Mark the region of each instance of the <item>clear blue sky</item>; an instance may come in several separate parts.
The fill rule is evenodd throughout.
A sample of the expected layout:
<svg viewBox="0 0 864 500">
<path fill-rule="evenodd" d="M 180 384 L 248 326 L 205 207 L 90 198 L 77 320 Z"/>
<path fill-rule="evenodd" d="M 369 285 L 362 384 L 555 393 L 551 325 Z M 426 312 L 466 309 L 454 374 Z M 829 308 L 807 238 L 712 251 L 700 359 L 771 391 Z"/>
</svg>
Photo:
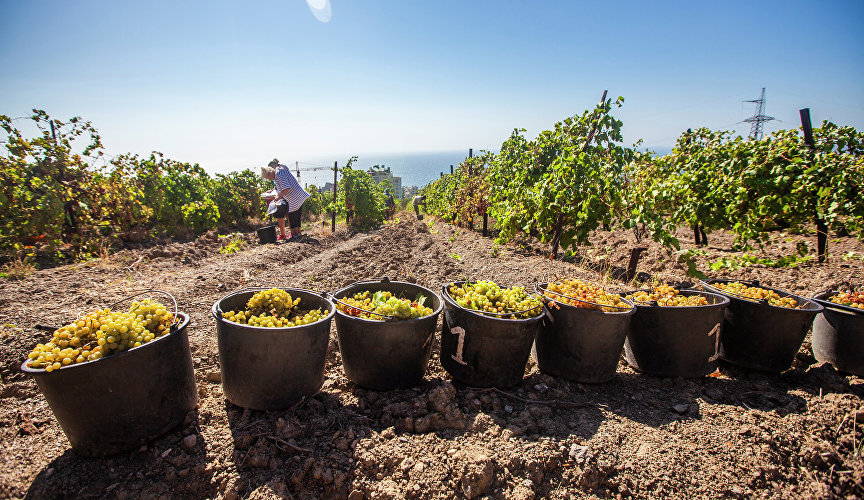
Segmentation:
<svg viewBox="0 0 864 500">
<path fill-rule="evenodd" d="M 532 137 L 565 117 L 594 106 L 604 89 L 627 100 L 618 115 L 624 122 L 627 142 L 643 139 L 653 149 L 669 148 L 685 128 L 703 126 L 749 132 L 749 125 L 737 123 L 754 113 L 753 104 L 742 103 L 767 88 L 766 113 L 783 120 L 766 124 L 766 131 L 799 126 L 798 109 L 810 106 L 814 123 L 826 119 L 864 129 L 864 1 L 622 2 L 463 0 L 330 0 L 329 21 L 321 22 L 305 0 L 243 2 L 231 0 L 122 2 L 98 0 L 3 0 L 0 30 L 0 113 L 18 118 L 39 107 L 60 120 L 79 115 L 96 125 L 110 154 L 162 152 L 174 159 L 199 163 L 211 173 L 258 166 L 275 156 L 285 161 L 316 159 L 344 160 L 355 154 L 394 152 L 496 149 L 515 127 L 526 128 Z"/>
</svg>

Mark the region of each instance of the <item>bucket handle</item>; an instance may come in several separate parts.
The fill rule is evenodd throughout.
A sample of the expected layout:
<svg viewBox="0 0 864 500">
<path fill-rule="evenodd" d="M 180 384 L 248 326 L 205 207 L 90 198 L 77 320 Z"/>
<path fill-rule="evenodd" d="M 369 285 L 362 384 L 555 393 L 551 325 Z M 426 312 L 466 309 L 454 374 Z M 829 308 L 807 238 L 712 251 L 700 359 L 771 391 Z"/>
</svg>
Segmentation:
<svg viewBox="0 0 864 500">
<path fill-rule="evenodd" d="M 710 284 L 701 280 L 698 280 L 701 288 L 723 295 L 733 296 L 749 302 L 757 303 L 763 305 L 769 305 L 769 304 L 767 299 L 755 299 L 731 292 L 726 290 L 722 290 L 714 287 Z M 760 287 L 757 281 L 739 281 L 740 283 L 750 285 L 748 286 Z"/>
<path fill-rule="evenodd" d="M 392 320 L 397 319 L 393 316 L 387 315 L 371 311 L 366 310 L 359 307 L 348 304 L 338 299 L 331 295 L 333 301 L 344 306 L 348 308 L 354 309 L 362 312 L 379 316 L 384 318 L 388 320 Z"/>
<path fill-rule="evenodd" d="M 133 294 L 110 305 L 109 309 L 119 304 L 136 297 L 150 293 L 159 293 L 168 296 L 173 303 L 174 309 L 174 321 L 170 328 L 170 333 L 175 331 L 180 322 L 178 316 L 178 309 L 177 302 L 174 296 L 168 292 L 156 289 L 148 289 Z"/>
<path fill-rule="evenodd" d="M 359 284 L 381 283 L 390 283 L 391 281 L 388 277 L 384 276 L 383 278 L 377 279 L 360 280 L 353 283 L 354 285 Z"/>
<path fill-rule="evenodd" d="M 169 331 L 172 332 L 176 331 L 177 326 L 180 322 L 178 316 L 178 306 L 175 297 L 171 294 L 165 291 L 154 289 L 149 289 L 135 293 L 108 306 L 109 309 L 114 307 L 119 304 L 139 296 L 150 293 L 160 293 L 166 295 L 172 300 L 174 307 L 174 314 L 173 312 L 174 321 L 171 326 Z M 62 327 L 51 325 L 37 324 L 33 327 L 40 330 L 52 332 L 61 328 Z"/>
<path fill-rule="evenodd" d="M 744 300 L 762 305 L 770 305 L 768 299 L 763 298 L 761 299 L 755 299 L 724 290 L 720 290 L 713 287 L 709 284 L 701 280 L 698 280 L 701 286 L 722 295 L 729 295 L 737 297 Z M 812 300 L 805 297 L 799 296 L 786 292 L 781 291 L 777 294 L 783 298 L 788 297 L 799 297 L 806 302 L 799 307 L 802 308 L 809 304 L 813 304 Z M 745 283 L 751 286 L 762 288 L 758 281 L 740 281 L 741 283 Z"/>
<path fill-rule="evenodd" d="M 536 290 L 540 291 L 541 297 L 546 293 L 555 295 L 576 301 L 581 303 L 588 304 L 596 306 L 603 308 L 608 308 L 620 310 L 625 310 L 629 311 L 633 309 L 636 305 L 630 303 L 627 299 L 621 298 L 622 301 L 631 305 L 628 307 L 623 307 L 611 305 L 606 305 L 583 300 L 572 297 L 554 292 L 542 287 L 539 283 L 538 285 L 534 285 Z"/>
</svg>

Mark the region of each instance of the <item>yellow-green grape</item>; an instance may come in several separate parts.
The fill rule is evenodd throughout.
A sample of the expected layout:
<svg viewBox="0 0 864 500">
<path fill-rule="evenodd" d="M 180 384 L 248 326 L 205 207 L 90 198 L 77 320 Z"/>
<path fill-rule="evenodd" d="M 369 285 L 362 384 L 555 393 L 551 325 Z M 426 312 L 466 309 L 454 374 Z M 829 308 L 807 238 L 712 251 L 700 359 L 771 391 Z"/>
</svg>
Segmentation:
<svg viewBox="0 0 864 500">
<path fill-rule="evenodd" d="M 450 294 L 461 307 L 474 310 L 494 316 L 511 314 L 516 318 L 531 318 L 541 313 L 542 303 L 539 298 L 528 295 L 524 288 L 516 286 L 504 289 L 492 281 L 479 281 L 474 283 L 464 283 L 460 285 L 452 285 L 448 290 Z"/>
<path fill-rule="evenodd" d="M 414 302 L 408 299 L 395 297 L 391 292 L 383 291 L 378 291 L 371 295 L 369 291 L 355 293 L 353 296 L 341 299 L 342 304 L 337 304 L 338 309 L 348 315 L 365 319 L 382 321 L 386 319 L 383 315 L 402 320 L 420 318 L 433 313 L 432 309 L 424 305 L 426 298 L 421 295 Z M 370 311 L 377 314 L 371 314 L 365 311 Z"/>
<path fill-rule="evenodd" d="M 734 295 L 758 301 L 764 299 L 771 305 L 779 307 L 792 308 L 801 308 L 795 298 L 791 297 L 782 297 L 773 290 L 769 290 L 759 287 L 750 287 L 738 282 L 732 282 L 728 283 L 715 283 L 710 285 Z"/>
<path fill-rule="evenodd" d="M 566 278 L 560 281 L 550 283 L 547 287 L 547 291 L 552 293 L 545 293 L 545 296 L 555 302 L 564 303 L 575 307 L 596 310 L 602 310 L 608 312 L 630 307 L 625 304 L 618 295 L 607 292 L 599 286 L 576 279 Z M 617 307 L 602 307 L 594 304 L 608 305 Z"/>
<path fill-rule="evenodd" d="M 255 315 L 284 316 L 293 308 L 299 304 L 300 298 L 292 299 L 291 295 L 286 291 L 281 289 L 274 288 L 269 290 L 257 292 L 247 301 L 247 310 Z"/>
<path fill-rule="evenodd" d="M 166 307 L 160 303 L 151 301 L 150 299 L 145 299 L 140 302 L 133 302 L 129 312 L 135 315 L 141 324 L 141 330 L 135 332 L 136 336 L 143 336 L 141 341 L 150 341 L 142 339 L 146 336 L 144 329 L 153 335 L 151 339 L 159 337 L 170 331 L 170 327 L 174 322 L 174 315 L 167 311 Z"/>
<path fill-rule="evenodd" d="M 265 328 L 282 328 L 306 325 L 322 319 L 327 315 L 322 309 L 302 310 L 297 307 L 301 301 L 300 297 L 293 299 L 285 290 L 275 289 L 258 292 L 247 301 L 247 309 L 240 311 L 228 311 L 222 313 L 222 317 L 227 320 L 236 323 Z"/>
<path fill-rule="evenodd" d="M 680 295 L 679 290 L 667 284 L 652 284 L 649 291 L 638 291 L 628 295 L 625 297 L 636 302 L 648 302 L 655 301 L 659 306 L 680 307 L 688 307 L 708 305 L 706 297 L 697 294 L 688 296 Z"/>
<path fill-rule="evenodd" d="M 56 330 L 53 334 L 50 343 L 38 344 L 28 356 L 27 366 L 31 368 L 42 368 L 49 372 L 71 365 L 99 359 L 105 356 L 139 346 L 169 332 L 174 319 L 163 304 L 146 299 L 140 302 L 134 302 L 128 312 L 116 312 L 106 308 L 92 312 Z"/>
</svg>

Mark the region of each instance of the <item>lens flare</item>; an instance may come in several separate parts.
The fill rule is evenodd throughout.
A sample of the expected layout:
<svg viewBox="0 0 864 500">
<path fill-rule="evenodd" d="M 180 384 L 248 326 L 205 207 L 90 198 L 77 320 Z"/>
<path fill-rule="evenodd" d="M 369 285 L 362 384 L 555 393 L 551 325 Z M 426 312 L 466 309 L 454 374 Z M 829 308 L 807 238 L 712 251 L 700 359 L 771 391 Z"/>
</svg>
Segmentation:
<svg viewBox="0 0 864 500">
<path fill-rule="evenodd" d="M 325 23 L 329 22 L 332 16 L 332 11 L 330 3 L 330 0 L 305 0 L 312 13 L 320 22 Z"/>
</svg>

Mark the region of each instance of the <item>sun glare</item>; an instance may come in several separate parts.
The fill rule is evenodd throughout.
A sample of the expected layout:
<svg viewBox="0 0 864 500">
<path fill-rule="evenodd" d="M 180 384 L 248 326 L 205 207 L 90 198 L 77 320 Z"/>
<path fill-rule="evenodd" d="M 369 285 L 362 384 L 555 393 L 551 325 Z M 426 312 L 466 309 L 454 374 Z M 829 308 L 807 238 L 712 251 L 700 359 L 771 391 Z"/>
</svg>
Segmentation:
<svg viewBox="0 0 864 500">
<path fill-rule="evenodd" d="M 323 23 L 329 22 L 332 16 L 332 11 L 330 3 L 330 0 L 305 0 L 315 18 Z"/>
</svg>

